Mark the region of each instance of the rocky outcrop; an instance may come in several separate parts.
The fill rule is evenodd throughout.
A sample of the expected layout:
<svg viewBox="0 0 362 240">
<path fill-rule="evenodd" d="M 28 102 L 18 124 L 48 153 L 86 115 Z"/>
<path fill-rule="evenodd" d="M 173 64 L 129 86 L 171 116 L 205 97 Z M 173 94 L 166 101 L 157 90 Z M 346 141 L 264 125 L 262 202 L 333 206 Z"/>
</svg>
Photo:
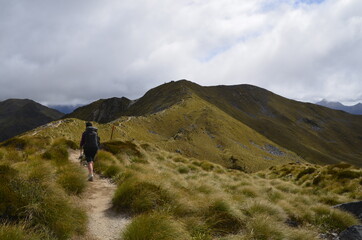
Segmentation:
<svg viewBox="0 0 362 240">
<path fill-rule="evenodd" d="M 360 225 L 356 225 L 348 228 L 339 234 L 339 240 L 362 240 L 362 226 Z"/>
<path fill-rule="evenodd" d="M 349 212 L 356 216 L 361 222 L 362 220 L 362 201 L 355 201 L 357 202 L 353 202 L 345 203 L 334 206 L 334 208 L 337 208 L 341 210 Z"/>
</svg>

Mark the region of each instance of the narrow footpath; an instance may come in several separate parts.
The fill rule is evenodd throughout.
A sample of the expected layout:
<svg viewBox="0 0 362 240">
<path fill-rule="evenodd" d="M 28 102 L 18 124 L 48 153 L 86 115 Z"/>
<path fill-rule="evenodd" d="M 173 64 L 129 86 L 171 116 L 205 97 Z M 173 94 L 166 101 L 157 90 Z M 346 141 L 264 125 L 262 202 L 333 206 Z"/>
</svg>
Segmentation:
<svg viewBox="0 0 362 240">
<path fill-rule="evenodd" d="M 120 240 L 120 233 L 124 230 L 126 226 L 130 221 L 130 219 L 118 214 L 115 214 L 111 209 L 111 201 L 114 193 L 116 189 L 116 185 L 110 182 L 106 179 L 99 176 L 100 175 L 95 174 L 94 177 L 95 177 L 93 182 L 89 182 L 85 192 L 82 196 L 81 200 L 87 211 L 88 216 L 89 220 L 88 227 L 88 233 L 85 239 L 104 240 Z M 79 151 L 70 151 L 70 159 L 73 163 L 79 164 Z M 86 166 L 83 171 L 87 172 Z"/>
</svg>

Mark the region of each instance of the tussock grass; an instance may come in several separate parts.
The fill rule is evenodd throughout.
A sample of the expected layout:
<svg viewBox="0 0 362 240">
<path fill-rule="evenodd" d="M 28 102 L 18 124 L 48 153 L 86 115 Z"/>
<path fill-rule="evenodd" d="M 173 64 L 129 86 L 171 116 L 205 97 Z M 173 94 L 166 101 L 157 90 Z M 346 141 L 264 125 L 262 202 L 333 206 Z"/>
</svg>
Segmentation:
<svg viewBox="0 0 362 240">
<path fill-rule="evenodd" d="M 161 185 L 145 180 L 133 178 L 130 178 L 119 184 L 112 201 L 113 207 L 119 211 L 132 213 L 133 214 L 137 214 L 152 211 L 150 210 L 160 209 L 165 206 L 174 204 L 175 200 L 173 196 L 164 188 Z"/>
<path fill-rule="evenodd" d="M 280 206 L 264 200 L 256 200 L 258 201 L 252 200 L 248 200 L 244 205 L 242 210 L 246 215 L 251 217 L 256 215 L 260 215 L 262 214 L 275 218 L 280 221 L 286 221 L 287 217 L 286 213 L 284 211 Z"/>
<path fill-rule="evenodd" d="M 182 224 L 171 217 L 162 213 L 153 212 L 153 213 L 137 216 L 126 229 L 123 234 L 122 239 L 127 240 L 189 240 L 190 238 L 189 234 L 185 231 Z"/>
<path fill-rule="evenodd" d="M 29 228 L 24 225 L 18 225 L 2 224 L 4 225 L 0 225 L 0 239 L 5 240 L 51 240 L 51 237 L 44 233 L 36 233 L 32 232 Z"/>
<path fill-rule="evenodd" d="M 329 205 L 361 199 L 361 170 L 346 164 L 331 166 L 320 166 L 309 164 L 290 164 L 278 166 L 253 174 L 225 168 L 215 163 L 188 157 L 187 148 L 181 148 L 181 153 L 167 152 L 160 147 L 134 141 L 128 141 L 124 139 L 104 143 L 105 149 L 98 152 L 94 170 L 112 179 L 118 184 L 112 203 L 115 210 L 120 212 L 129 213 L 135 217 L 127 230 L 127 239 L 148 239 L 157 238 L 173 239 L 181 235 L 184 239 L 223 240 L 230 239 L 293 239 L 298 240 L 317 239 L 318 234 L 333 231 L 337 232 L 350 225 L 358 223 L 354 217 L 347 213 L 332 209 Z M 56 138 L 41 151 L 30 150 L 26 153 L 26 149 L 35 149 L 28 142 L 23 151 L 10 146 L 0 148 L 0 180 L 0 216 L 14 223 L 25 220 L 33 227 L 44 229 L 57 239 L 65 239 L 75 234 L 82 233 L 86 219 L 82 210 L 76 206 L 69 195 L 81 194 L 82 185 L 72 186 L 77 181 L 71 173 L 78 173 L 78 168 L 69 172 L 70 165 L 66 151 L 75 146 L 74 142 Z M 12 160 L 8 159 L 8 154 L 11 150 L 20 155 Z M 226 148 L 223 153 L 228 160 L 230 151 Z M 164 132 L 159 131 L 157 137 L 161 138 Z M 166 234 L 156 235 L 156 230 Z M 180 231 L 175 235 L 174 227 Z M 21 191 L 25 197 L 18 197 Z M 176 143 L 173 149 L 178 149 Z M 70 124 L 77 124 L 76 120 Z M 251 149 L 255 147 L 245 146 Z"/>
<path fill-rule="evenodd" d="M 43 153 L 42 156 L 43 158 L 48 160 L 52 160 L 58 165 L 64 165 L 68 163 L 69 163 L 69 155 L 68 151 L 66 147 L 61 145 L 52 145 L 52 147 Z"/>
<path fill-rule="evenodd" d="M 59 169 L 57 183 L 64 188 L 65 191 L 70 195 L 79 195 L 83 193 L 86 187 L 86 175 L 84 174 L 79 166 L 70 165 L 66 166 Z"/>
<path fill-rule="evenodd" d="M 15 137 L 8 140 L 0 144 L 0 147 L 4 147 L 5 148 L 24 152 L 26 154 L 33 154 L 44 149 L 45 148 L 49 145 L 50 145 L 51 139 L 48 137 L 33 137 L 25 136 L 23 137 Z"/>
<path fill-rule="evenodd" d="M 25 150 L 21 151 L 8 145 L 2 148 L 2 152 L 6 152 L 0 162 L 0 218 L 2 221 L 0 224 L 1 239 L 5 239 L 9 238 L 16 239 L 68 239 L 74 235 L 83 234 L 86 229 L 87 217 L 84 210 L 79 206 L 73 198 L 68 196 L 65 192 L 78 195 L 83 191 L 85 184 L 84 179 L 81 179 L 80 170 L 68 161 L 68 148 L 73 145 L 68 141 L 63 140 L 55 141 L 49 148 L 48 143 L 48 139 L 44 139 L 26 140 Z M 20 159 L 14 159 L 10 153 L 14 152 L 27 155 Z M 35 142 L 40 142 L 45 144 L 35 147 L 31 145 Z M 51 161 L 44 161 L 44 157 L 48 157 Z M 44 145 L 44 150 L 39 147 Z"/>
<path fill-rule="evenodd" d="M 340 231 L 333 222 L 343 227 L 356 223 L 350 214 L 342 212 L 337 213 L 325 204 L 333 199 L 340 201 L 350 201 L 353 194 L 357 195 L 358 187 L 353 183 L 354 179 L 344 178 L 344 188 L 350 189 L 351 193 L 342 196 L 330 191 L 328 196 L 324 194 L 327 183 L 335 181 L 332 177 L 321 174 L 321 167 L 312 165 L 293 164 L 281 166 L 283 177 L 279 177 L 278 167 L 254 174 L 248 174 L 238 171 L 223 168 L 216 164 L 178 156 L 166 152 L 144 153 L 148 160 L 149 164 L 143 164 L 131 162 L 121 165 L 122 170 L 131 174 L 126 181 L 119 182 L 119 186 L 114 198 L 114 205 L 119 207 L 121 211 L 129 212 L 135 215 L 149 213 L 155 210 L 162 210 L 185 224 L 185 228 L 193 239 L 294 239 L 299 240 L 318 239 L 318 233 L 333 231 Z M 316 210 L 311 206 L 320 206 L 324 209 L 329 209 L 328 214 L 316 214 Z M 312 184 L 313 178 L 322 175 L 321 183 Z M 345 171 L 350 168 L 337 168 Z M 202 165 L 211 167 L 202 169 Z M 318 216 L 324 216 L 321 221 Z M 196 169 L 191 170 L 190 165 Z M 323 181 L 326 185 L 320 185 Z M 184 167 L 190 169 L 185 171 Z M 324 221 L 324 225 L 319 224 Z"/>
<path fill-rule="evenodd" d="M 109 141 L 111 142 L 106 142 L 102 143 L 102 149 L 116 155 L 120 153 L 125 153 L 132 156 L 142 157 L 142 154 L 138 146 L 130 141 L 124 141 L 126 142 L 120 141 Z"/>
<path fill-rule="evenodd" d="M 265 178 L 270 179 L 274 179 L 279 178 L 304 187 L 305 194 L 309 194 L 313 193 L 313 195 L 319 196 L 324 203 L 333 205 L 341 202 L 347 200 L 347 198 L 356 199 L 362 199 L 362 189 L 361 185 L 362 177 L 362 169 L 343 163 L 341 164 L 322 166 L 307 164 L 290 164 L 282 166 L 276 166 L 265 172 L 264 170 Z M 333 196 L 335 192 L 335 200 L 333 200 Z M 287 171 L 288 175 L 284 175 Z"/>
<path fill-rule="evenodd" d="M 239 232 L 243 226 L 243 222 L 241 218 L 235 215 L 235 211 L 232 211 L 228 203 L 224 200 L 217 200 L 210 205 L 205 214 L 206 221 L 207 227 L 211 230 L 213 234 L 218 235 L 234 234 Z"/>
<path fill-rule="evenodd" d="M 311 223 L 312 223 L 319 226 L 323 229 L 327 231 L 336 231 L 340 232 L 349 227 L 350 226 L 359 224 L 359 221 L 353 216 L 352 215 L 342 211 L 338 209 L 334 209 L 323 205 L 318 205 L 311 208 L 314 213 L 313 218 Z"/>
<path fill-rule="evenodd" d="M 56 186 L 50 185 L 44 182 L 40 182 L 37 180 L 24 178 L 12 168 L 4 166 L 1 171 L 6 173 L 2 175 L 0 190 L 1 195 L 0 216 L 9 220 L 22 220 L 30 221 L 31 225 L 42 227 L 47 229 L 60 239 L 65 239 L 76 233 L 80 233 L 85 230 L 86 216 L 84 212 L 77 207 L 73 207 L 62 191 L 58 192 L 60 189 L 57 190 Z M 2 181 L 8 178 L 7 181 Z M 11 179 L 9 176 L 11 173 Z"/>
</svg>

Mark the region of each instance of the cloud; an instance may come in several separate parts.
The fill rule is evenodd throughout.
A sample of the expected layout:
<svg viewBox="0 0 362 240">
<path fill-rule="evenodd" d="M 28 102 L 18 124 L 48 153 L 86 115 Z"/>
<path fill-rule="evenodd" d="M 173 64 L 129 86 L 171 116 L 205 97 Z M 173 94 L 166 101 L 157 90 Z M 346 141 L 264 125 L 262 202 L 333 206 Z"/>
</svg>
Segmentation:
<svg viewBox="0 0 362 240">
<path fill-rule="evenodd" d="M 30 98 L 44 103 L 57 104 L 67 104 L 86 103 L 101 98 L 124 96 L 137 99 L 149 89 L 165 82 L 185 78 L 203 85 L 248 83 L 260 86 L 287 97 L 307 101 L 313 101 L 323 98 L 342 101 L 361 100 L 362 84 L 362 72 L 359 61 L 362 51 L 362 2 L 358 0 L 327 0 L 323 1 L 261 0 L 250 1 L 218 0 L 201 1 L 193 0 L 138 0 L 109 1 L 83 0 L 75 1 L 16 0 L 0 2 L 0 99 L 13 98 Z"/>
</svg>

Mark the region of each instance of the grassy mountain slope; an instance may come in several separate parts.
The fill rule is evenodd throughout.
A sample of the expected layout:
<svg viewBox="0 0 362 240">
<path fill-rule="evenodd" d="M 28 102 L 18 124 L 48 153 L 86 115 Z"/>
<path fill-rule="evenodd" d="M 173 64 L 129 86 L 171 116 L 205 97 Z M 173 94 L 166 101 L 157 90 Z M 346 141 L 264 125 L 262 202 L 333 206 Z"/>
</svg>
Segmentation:
<svg viewBox="0 0 362 240">
<path fill-rule="evenodd" d="M 97 124 L 105 148 L 99 152 L 95 164 L 95 170 L 105 176 L 111 178 L 119 186 L 113 198 L 111 211 L 127 214 L 132 217 L 132 222 L 120 236 L 126 240 L 146 239 L 223 240 L 279 239 L 302 240 L 325 239 L 331 233 L 338 233 L 352 225 L 360 224 L 356 218 L 350 214 L 330 207 L 335 204 L 361 199 L 361 191 L 362 169 L 345 164 L 325 166 L 297 163 L 274 166 L 257 173 L 247 173 L 226 168 L 221 165 L 200 159 L 186 157 L 174 152 L 164 150 L 151 135 L 146 135 L 143 140 L 138 138 L 135 128 L 141 121 L 147 122 L 154 127 L 153 121 L 159 121 L 162 114 L 173 116 L 172 111 L 179 112 L 196 111 L 200 107 L 219 117 L 225 113 L 208 104 L 198 105 L 201 101 L 194 96 L 189 99 L 162 112 L 151 115 L 154 119 L 143 117 L 122 118 L 117 123 L 117 141 L 105 142 L 110 135 L 111 124 Z M 4 178 L 16 175 L 15 181 L 1 181 L 0 191 L 6 191 L 6 200 L 0 210 L 17 208 L 7 208 L 12 202 L 26 211 L 0 213 L 1 218 L 6 224 L 0 223 L 0 238 L 11 233 L 35 239 L 67 239 L 71 236 L 84 234 L 85 219 L 83 210 L 77 204 L 77 196 L 81 197 L 81 191 L 71 192 L 75 177 L 80 183 L 79 169 L 70 165 L 67 159 L 67 148 L 77 146 L 71 139 L 78 139 L 84 127 L 84 122 L 76 119 L 67 119 L 54 122 L 29 132 L 18 138 L 12 139 L 0 145 L 0 177 Z M 237 125 L 247 137 L 260 144 L 267 140 L 246 126 Z M 186 116 L 200 125 L 205 118 L 188 112 Z M 128 128 L 132 129 L 135 140 L 129 141 Z M 171 128 L 160 135 L 161 141 Z M 141 129 L 138 134 L 142 135 L 146 130 Z M 228 119 L 220 121 L 239 121 Z M 227 137 L 234 137 L 231 132 Z M 66 138 L 59 140 L 59 135 Z M 83 189 L 81 184 L 76 189 Z M 11 186 L 16 183 L 17 189 Z M 83 239 L 81 235 L 75 239 Z M 216 126 L 210 126 L 211 131 Z"/>
<path fill-rule="evenodd" d="M 88 121 L 95 121 L 101 123 L 106 123 L 114 120 L 122 116 L 138 116 L 150 114 L 166 109 L 186 98 L 188 94 L 187 89 L 182 85 L 176 85 L 170 89 L 167 85 L 163 85 L 150 90 L 140 99 L 132 101 L 124 97 L 120 98 L 101 99 L 88 105 L 76 109 L 73 113 L 68 114 L 63 118 L 76 118 Z"/>
<path fill-rule="evenodd" d="M 101 123 L 112 121 L 122 116 L 144 116 L 159 112 L 188 99 L 195 96 L 200 100 L 208 102 L 210 108 L 217 112 L 224 111 L 223 119 L 231 117 L 243 124 L 245 124 L 267 138 L 279 145 L 294 152 L 311 163 L 337 163 L 343 161 L 362 166 L 362 147 L 362 116 L 353 115 L 312 104 L 299 102 L 284 98 L 264 89 L 249 85 L 203 87 L 185 80 L 163 84 L 150 90 L 141 98 L 121 110 L 112 108 L 102 100 L 103 106 L 99 101 L 80 109 L 85 112 L 79 115 L 77 111 L 67 116 L 88 120 L 99 120 L 94 113 L 104 112 L 110 116 L 102 119 Z M 168 130 L 168 124 L 176 125 L 181 129 L 188 131 L 185 127 L 176 124 L 176 120 L 181 121 L 182 116 L 175 112 L 176 116 L 170 121 L 164 121 L 164 128 Z M 209 114 L 208 123 L 217 122 L 219 118 Z M 204 102 L 199 106 L 195 105 L 195 111 L 201 110 Z M 156 121 L 154 126 L 148 126 L 149 129 L 158 128 Z M 198 147 L 203 148 L 200 140 Z M 170 132 L 165 136 L 172 137 Z M 227 124 L 236 124 L 234 121 Z M 153 131 L 162 133 L 162 130 Z M 113 109 L 108 111 L 109 107 Z"/>
<path fill-rule="evenodd" d="M 201 99 L 195 95 L 189 95 L 189 98 L 163 111 L 146 116 L 130 117 L 123 117 L 109 124 L 95 124 L 99 129 L 99 135 L 103 141 L 109 140 L 111 134 L 112 126 L 116 126 L 113 135 L 113 139 L 125 141 L 134 140 L 146 143 L 151 143 L 161 149 L 171 152 L 178 152 L 181 156 L 192 157 L 217 163 L 230 168 L 236 168 L 248 171 L 254 171 L 267 168 L 274 165 L 291 162 L 302 161 L 297 155 L 290 151 L 279 146 L 253 130 L 247 126 L 231 117 L 216 107 Z M 46 127 L 42 127 L 35 130 L 29 135 L 59 137 L 66 137 L 74 141 L 78 141 L 84 128 L 84 122 L 74 119 L 65 119 L 65 120 L 53 123 Z"/>
<path fill-rule="evenodd" d="M 247 125 L 266 137 L 280 145 L 296 153 L 308 161 L 314 163 L 337 163 L 341 161 L 345 161 L 362 167 L 362 147 L 362 116 L 357 116 L 308 103 L 299 102 L 284 98 L 264 89 L 248 85 L 204 87 L 202 87 L 189 82 L 183 82 L 200 97 L 221 109 L 226 113 Z"/>
<path fill-rule="evenodd" d="M 11 99 L 0 102 L 0 141 L 7 139 L 24 132 L 60 118 L 64 115 L 63 114 L 53 109 L 44 106 L 31 100 L 25 99 Z"/>
</svg>

